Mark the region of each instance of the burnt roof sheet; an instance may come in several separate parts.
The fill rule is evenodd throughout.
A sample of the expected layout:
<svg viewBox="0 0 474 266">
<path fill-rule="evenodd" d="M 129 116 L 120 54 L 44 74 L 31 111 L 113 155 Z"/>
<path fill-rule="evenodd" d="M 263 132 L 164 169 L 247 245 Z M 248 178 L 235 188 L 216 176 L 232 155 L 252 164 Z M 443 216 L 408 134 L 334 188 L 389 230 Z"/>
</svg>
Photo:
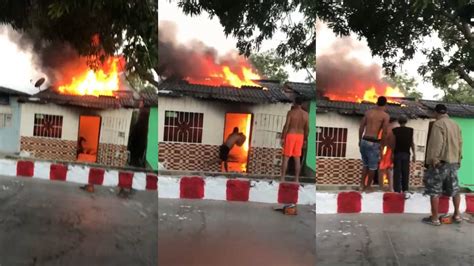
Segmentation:
<svg viewBox="0 0 474 266">
<path fill-rule="evenodd" d="M 429 109 L 434 111 L 435 106 L 440 103 L 446 105 L 448 112 L 449 116 L 462 117 L 474 117 L 474 105 L 459 103 L 447 103 L 438 101 L 426 100 L 420 100 L 420 104 L 421 103 Z"/>
<path fill-rule="evenodd" d="M 150 107 L 157 106 L 158 104 L 158 93 L 156 92 L 148 91 L 144 91 L 146 92 L 141 92 L 140 95 L 143 100 L 145 106 Z"/>
<path fill-rule="evenodd" d="M 295 91 L 306 99 L 312 100 L 316 98 L 316 84 L 312 83 L 291 82 L 290 82 L 286 82 L 285 85 L 286 85 L 291 89 Z"/>
<path fill-rule="evenodd" d="M 262 103 L 289 102 L 290 100 L 283 92 L 281 86 L 270 85 L 262 87 L 258 87 L 244 86 L 239 88 L 228 86 L 213 86 L 193 84 L 183 81 L 172 81 L 174 82 L 165 81 L 160 84 L 158 88 L 158 92 L 160 96 L 168 96 L 175 97 L 188 96 L 196 98 L 211 100 L 217 100 L 234 102 L 251 103 L 257 104 Z"/>
<path fill-rule="evenodd" d="M 139 107 L 139 102 L 135 100 L 132 92 L 124 92 L 120 93 L 120 96 L 98 96 L 100 97 L 92 96 L 68 95 L 56 93 L 52 88 L 42 91 L 39 93 L 29 97 L 21 97 L 21 100 L 27 102 L 52 103 L 60 105 L 65 105 L 83 107 L 87 108 L 102 109 L 134 108 Z"/>
<path fill-rule="evenodd" d="M 318 112 L 336 111 L 342 114 L 353 115 L 363 115 L 368 110 L 376 106 L 375 104 L 365 102 L 361 103 L 338 101 L 333 101 L 325 99 L 317 99 L 316 103 Z M 411 118 L 415 118 L 419 117 L 424 118 L 428 117 L 428 112 L 422 108 L 421 104 L 411 101 L 401 101 L 400 104 L 389 104 L 387 107 L 387 112 L 390 116 L 394 117 L 398 117 L 401 115 L 405 115 Z"/>
</svg>

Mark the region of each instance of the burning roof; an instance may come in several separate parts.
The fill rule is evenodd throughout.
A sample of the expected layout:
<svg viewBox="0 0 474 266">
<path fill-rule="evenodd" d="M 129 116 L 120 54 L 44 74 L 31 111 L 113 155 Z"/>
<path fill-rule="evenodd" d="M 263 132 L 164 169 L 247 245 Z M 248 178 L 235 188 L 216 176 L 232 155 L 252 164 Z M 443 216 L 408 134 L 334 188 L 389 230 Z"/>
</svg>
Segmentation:
<svg viewBox="0 0 474 266">
<path fill-rule="evenodd" d="M 291 98 L 284 92 L 284 86 L 275 81 L 259 80 L 253 81 L 260 86 L 259 87 L 251 86 L 244 86 L 240 88 L 228 86 L 221 86 L 217 87 L 208 85 L 194 84 L 193 84 L 183 80 L 179 81 L 165 81 L 160 84 L 158 90 L 160 97 L 179 97 L 186 96 L 203 99 L 257 104 L 262 103 L 291 102 Z M 301 95 L 308 100 L 314 99 L 314 97 L 306 97 L 303 93 Z M 301 94 L 296 90 L 294 91 L 298 94 Z"/>
</svg>

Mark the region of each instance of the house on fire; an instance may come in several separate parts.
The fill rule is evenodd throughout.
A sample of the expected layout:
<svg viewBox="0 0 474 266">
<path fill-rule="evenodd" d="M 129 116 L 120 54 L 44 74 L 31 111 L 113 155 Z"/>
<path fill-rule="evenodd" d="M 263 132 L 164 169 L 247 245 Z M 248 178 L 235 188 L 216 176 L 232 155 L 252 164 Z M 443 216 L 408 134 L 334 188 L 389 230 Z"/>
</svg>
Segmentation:
<svg viewBox="0 0 474 266">
<path fill-rule="evenodd" d="M 358 136 L 359 124 L 365 111 L 375 106 L 375 104 L 334 101 L 319 96 L 316 102 L 317 106 L 316 131 L 316 153 L 317 159 L 316 182 L 320 184 L 345 185 L 359 185 L 362 165 L 358 143 Z M 410 184 L 415 186 L 422 185 L 423 172 L 426 147 L 429 135 L 430 126 L 433 121 L 430 117 L 430 110 L 433 110 L 435 105 L 442 102 L 407 99 L 394 99 L 397 104 L 389 104 L 387 110 L 390 116 L 396 118 L 403 114 L 410 118 L 407 126 L 414 128 L 414 138 L 417 162 L 411 165 L 411 173 Z M 461 186 L 474 188 L 474 167 L 474 155 L 472 151 L 473 142 L 471 137 L 474 133 L 474 106 L 463 104 L 446 104 L 450 116 L 460 125 L 463 132 L 464 140 L 463 166 L 459 173 Z"/>
<path fill-rule="evenodd" d="M 128 142 L 134 109 L 139 108 L 143 103 L 140 96 L 129 91 L 117 92 L 115 96 L 87 96 L 58 94 L 54 89 L 48 89 L 32 96 L 24 96 L 19 99 L 21 111 L 19 132 L 20 150 L 30 153 L 32 157 L 42 159 L 95 163 L 112 166 L 126 166 L 129 157 Z"/>
<path fill-rule="evenodd" d="M 251 174 L 280 175 L 280 170 L 282 155 L 280 139 L 286 116 L 292 105 L 293 98 L 298 95 L 307 100 L 304 108 L 309 109 L 313 105 L 309 103 L 315 99 L 315 85 L 302 83 L 287 83 L 282 85 L 274 81 L 261 80 L 256 82 L 262 87 L 244 86 L 240 88 L 225 86 L 212 86 L 192 84 L 185 81 L 165 81 L 160 84 L 158 90 L 159 97 L 158 110 L 159 161 L 166 170 L 201 171 L 222 172 L 221 165 L 217 163 L 220 146 L 236 126 L 247 136 L 247 140 L 242 147 L 234 147 L 230 153 L 229 168 L 230 172 L 243 172 Z M 315 167 L 310 165 L 314 160 L 314 156 L 308 159 L 304 154 L 306 173 Z M 314 174 L 304 174 L 314 178 Z"/>
</svg>

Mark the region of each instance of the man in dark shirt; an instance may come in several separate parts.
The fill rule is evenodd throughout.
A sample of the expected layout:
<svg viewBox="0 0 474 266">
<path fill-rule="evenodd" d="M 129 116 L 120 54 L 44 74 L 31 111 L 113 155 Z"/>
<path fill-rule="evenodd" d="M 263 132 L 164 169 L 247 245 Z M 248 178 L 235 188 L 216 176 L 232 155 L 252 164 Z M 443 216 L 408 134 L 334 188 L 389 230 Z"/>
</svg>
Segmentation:
<svg viewBox="0 0 474 266">
<path fill-rule="evenodd" d="M 412 159 L 414 163 L 416 160 L 415 147 L 413 137 L 413 128 L 406 127 L 407 117 L 402 115 L 398 120 L 400 125 L 401 126 L 393 129 L 393 133 L 395 142 L 394 157 L 394 191 L 399 193 L 403 191 L 404 193 L 408 192 L 409 186 L 410 152 L 410 148 L 412 149 L 413 155 Z"/>
</svg>

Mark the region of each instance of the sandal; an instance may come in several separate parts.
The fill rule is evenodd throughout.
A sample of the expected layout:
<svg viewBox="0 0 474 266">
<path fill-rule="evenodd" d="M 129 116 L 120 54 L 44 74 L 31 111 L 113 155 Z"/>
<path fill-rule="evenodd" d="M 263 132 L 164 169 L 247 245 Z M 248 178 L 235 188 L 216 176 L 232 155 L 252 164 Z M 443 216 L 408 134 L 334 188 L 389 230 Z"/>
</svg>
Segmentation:
<svg viewBox="0 0 474 266">
<path fill-rule="evenodd" d="M 458 224 L 462 222 L 463 218 L 459 215 L 454 215 L 452 216 L 453 222 Z"/>
<path fill-rule="evenodd" d="M 431 217 L 426 217 L 422 219 L 422 221 L 423 223 L 435 226 L 441 226 L 441 222 L 438 220 L 433 221 Z"/>
</svg>

